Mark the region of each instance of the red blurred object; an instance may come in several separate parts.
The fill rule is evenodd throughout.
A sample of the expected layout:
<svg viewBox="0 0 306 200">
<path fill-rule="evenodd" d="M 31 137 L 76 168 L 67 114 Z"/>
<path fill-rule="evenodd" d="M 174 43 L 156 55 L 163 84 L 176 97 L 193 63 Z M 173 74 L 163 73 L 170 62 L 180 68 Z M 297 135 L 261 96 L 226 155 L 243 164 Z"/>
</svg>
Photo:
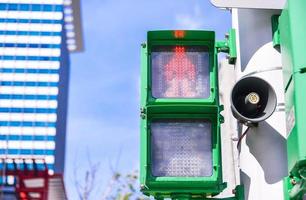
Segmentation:
<svg viewBox="0 0 306 200">
<path fill-rule="evenodd" d="M 62 174 L 49 175 L 47 165 L 44 161 L 43 164 L 43 169 L 38 169 L 35 163 L 35 161 L 33 158 L 34 168 L 27 168 L 27 164 L 24 159 L 22 163 L 17 165 L 13 159 L 14 169 L 10 169 L 5 171 L 5 176 L 14 176 L 16 179 L 15 190 L 17 199 L 22 200 L 67 200 L 66 192 L 65 189 Z M 20 168 L 16 166 L 24 166 Z M 5 163 L 5 160 L 1 161 Z"/>
<path fill-rule="evenodd" d="M 19 193 L 20 198 L 25 199 L 27 195 L 25 194 L 27 193 L 21 192 L 20 191 L 20 195 Z"/>
<path fill-rule="evenodd" d="M 174 34 L 175 38 L 184 38 L 185 36 L 185 31 L 181 30 L 178 30 L 174 31 Z"/>
</svg>

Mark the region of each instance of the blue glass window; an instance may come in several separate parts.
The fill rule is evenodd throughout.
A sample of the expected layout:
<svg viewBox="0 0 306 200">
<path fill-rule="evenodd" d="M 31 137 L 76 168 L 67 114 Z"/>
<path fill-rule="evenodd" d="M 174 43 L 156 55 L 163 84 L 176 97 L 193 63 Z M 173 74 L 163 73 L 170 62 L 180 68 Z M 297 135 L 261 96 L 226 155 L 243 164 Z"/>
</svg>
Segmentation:
<svg viewBox="0 0 306 200">
<path fill-rule="evenodd" d="M 45 19 L 14 19 L 0 18 L 0 24 L 1 22 L 10 23 L 39 23 L 56 24 L 62 24 L 63 22 L 63 20 L 53 20 L 49 19 L 51 20 Z"/>
<path fill-rule="evenodd" d="M 25 48 L 61 48 L 61 45 L 57 44 L 28 44 L 12 43 L 0 43 L 0 47 L 10 47 Z"/>
<path fill-rule="evenodd" d="M 51 69 L 27 69 L 17 68 L 19 69 L 11 68 L 0 68 L 0 73 L 31 73 L 48 74 L 58 74 L 59 72 L 59 70 Z"/>
<path fill-rule="evenodd" d="M 57 95 L 20 95 L 4 94 L 0 94 L 0 99 L 17 99 L 34 100 L 57 100 Z"/>
<path fill-rule="evenodd" d="M 60 61 L 60 57 L 55 57 L 39 56 L 0 56 L 0 59 L 7 60 L 32 60 L 36 61 L 34 60 L 49 61 Z"/>
<path fill-rule="evenodd" d="M 33 133 L 33 134 L 34 135 L 0 135 L 0 140 L 15 140 L 32 141 L 55 141 L 55 136 L 51 136 L 35 135 L 34 134 L 38 134 L 37 133 Z"/>
<path fill-rule="evenodd" d="M 5 3 L 0 3 L 0 10 L 4 10 L 21 11 L 54 11 L 61 12 L 63 11 L 63 7 L 62 5 L 58 5 L 40 4 L 23 4 Z"/>
<path fill-rule="evenodd" d="M 18 113 L 56 113 L 56 109 L 44 108 L 6 108 L 0 107 L 0 114 L 1 112 Z"/>
<path fill-rule="evenodd" d="M 21 121 L 0 121 L 0 126 L 17 126 L 34 127 L 34 126 L 41 127 L 56 127 L 56 123 L 50 122 L 37 122 Z"/>
</svg>

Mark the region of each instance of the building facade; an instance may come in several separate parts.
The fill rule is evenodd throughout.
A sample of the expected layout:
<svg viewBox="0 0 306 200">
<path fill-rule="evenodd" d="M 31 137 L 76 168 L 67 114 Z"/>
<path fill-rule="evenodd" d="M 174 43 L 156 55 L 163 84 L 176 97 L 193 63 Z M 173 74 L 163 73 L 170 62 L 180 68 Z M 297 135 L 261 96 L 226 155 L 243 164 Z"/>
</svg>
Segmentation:
<svg viewBox="0 0 306 200">
<path fill-rule="evenodd" d="M 40 160 L 46 163 L 49 173 L 63 173 L 64 168 L 65 152 L 66 125 L 69 73 L 69 53 L 82 50 L 82 45 L 80 27 L 79 1 L 63 0 L 0 0 L 0 161 L 1 174 L 5 175 L 5 171 L 9 169 L 10 165 L 36 160 Z M 2 176 L 1 184 L 7 184 L 12 181 L 6 176 Z"/>
</svg>

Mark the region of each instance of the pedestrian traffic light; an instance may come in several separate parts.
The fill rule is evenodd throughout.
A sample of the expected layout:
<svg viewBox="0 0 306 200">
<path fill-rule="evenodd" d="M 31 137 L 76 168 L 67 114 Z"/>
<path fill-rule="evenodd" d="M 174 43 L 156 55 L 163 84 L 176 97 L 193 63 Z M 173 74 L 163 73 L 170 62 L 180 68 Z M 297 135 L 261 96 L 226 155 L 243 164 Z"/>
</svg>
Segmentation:
<svg viewBox="0 0 306 200">
<path fill-rule="evenodd" d="M 142 192 L 147 195 L 152 195 L 157 198 L 172 197 L 177 194 L 203 196 L 219 194 L 227 185 L 223 183 L 222 176 L 220 132 L 220 124 L 224 120 L 220 113 L 223 107 L 219 105 L 218 83 L 217 52 L 215 40 L 215 33 L 211 31 L 149 31 L 147 37 L 147 43 L 142 45 L 141 88 L 141 171 L 140 178 Z"/>
</svg>

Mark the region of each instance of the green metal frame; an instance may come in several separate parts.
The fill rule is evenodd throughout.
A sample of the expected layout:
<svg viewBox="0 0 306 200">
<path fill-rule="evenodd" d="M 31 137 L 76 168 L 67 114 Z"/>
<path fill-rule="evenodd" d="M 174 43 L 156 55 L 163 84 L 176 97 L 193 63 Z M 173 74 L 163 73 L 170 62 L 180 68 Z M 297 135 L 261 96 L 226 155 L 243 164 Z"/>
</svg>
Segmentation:
<svg viewBox="0 0 306 200">
<path fill-rule="evenodd" d="M 287 144 L 288 166 L 289 176 L 284 180 L 285 194 L 285 200 L 300 200 L 306 191 L 305 177 L 306 163 L 306 125 L 305 121 L 306 117 L 306 94 L 305 90 L 306 82 L 306 56 L 305 52 L 306 44 L 306 24 L 305 22 L 306 14 L 305 10 L 306 6 L 306 0 L 287 0 L 287 3 L 280 16 L 278 28 L 280 35 L 280 42 L 282 57 L 284 79 L 287 125 Z"/>
<path fill-rule="evenodd" d="M 202 196 L 196 195 L 182 195 L 176 194 L 171 196 L 172 199 L 175 200 L 192 200 L 190 199 L 199 200 L 244 200 L 244 187 L 242 185 L 238 185 L 233 192 L 233 193 L 235 196 L 223 198 L 210 198 L 212 197 L 207 198 Z"/>
</svg>

